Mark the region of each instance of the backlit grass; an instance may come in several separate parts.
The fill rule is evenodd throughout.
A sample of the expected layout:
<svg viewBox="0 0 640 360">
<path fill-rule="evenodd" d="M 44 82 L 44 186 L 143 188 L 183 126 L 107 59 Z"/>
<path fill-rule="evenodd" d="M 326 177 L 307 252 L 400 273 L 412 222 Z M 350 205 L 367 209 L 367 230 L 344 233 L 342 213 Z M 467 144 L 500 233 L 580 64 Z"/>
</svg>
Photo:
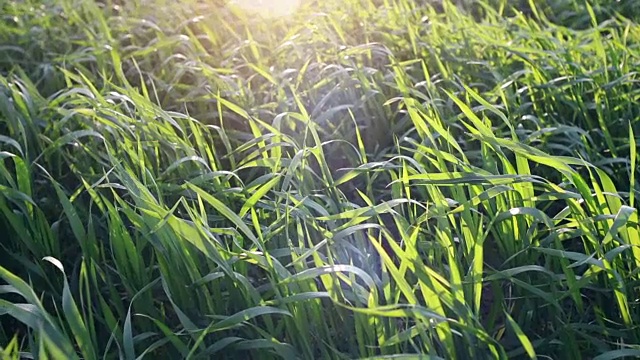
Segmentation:
<svg viewBox="0 0 640 360">
<path fill-rule="evenodd" d="M 27 0 L 0 2 L 0 345 L 4 358 L 69 359 L 207 358 L 308 359 L 399 358 L 489 359 L 502 358 L 614 359 L 640 356 L 638 178 L 640 26 L 634 1 L 572 0 L 443 2 L 390 0 L 306 1 L 290 15 L 273 18 L 225 2 Z"/>
</svg>

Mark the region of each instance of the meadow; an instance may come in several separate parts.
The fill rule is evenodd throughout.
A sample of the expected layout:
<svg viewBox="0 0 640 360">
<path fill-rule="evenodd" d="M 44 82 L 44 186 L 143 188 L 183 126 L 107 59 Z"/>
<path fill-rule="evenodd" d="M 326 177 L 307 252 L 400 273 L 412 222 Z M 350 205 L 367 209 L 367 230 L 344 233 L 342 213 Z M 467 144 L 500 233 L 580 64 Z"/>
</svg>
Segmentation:
<svg viewBox="0 0 640 360">
<path fill-rule="evenodd" d="M 217 0 L 0 0 L 0 350 L 2 359 L 496 359 L 603 359 L 640 358 L 640 225 L 638 220 L 640 115 L 640 7 L 632 0 L 443 0 L 306 0 L 298 7 L 244 8 Z"/>
</svg>

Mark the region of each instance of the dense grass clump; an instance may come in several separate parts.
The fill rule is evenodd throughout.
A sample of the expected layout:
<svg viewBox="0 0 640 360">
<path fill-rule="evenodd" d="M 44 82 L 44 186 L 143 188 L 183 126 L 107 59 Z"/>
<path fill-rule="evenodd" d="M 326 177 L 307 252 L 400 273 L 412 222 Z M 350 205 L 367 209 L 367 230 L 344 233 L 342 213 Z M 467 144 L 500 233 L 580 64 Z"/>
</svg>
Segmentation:
<svg viewBox="0 0 640 360">
<path fill-rule="evenodd" d="M 273 358 L 330 359 L 373 358 L 505 358 L 612 359 L 640 356 L 640 226 L 638 221 L 637 136 L 640 132 L 640 9 L 631 0 L 455 1 L 364 0 L 304 2 L 293 14 L 271 19 L 224 2 L 141 0 L 132 1 L 10 0 L 0 3 L 0 344 L 3 359 Z"/>
</svg>

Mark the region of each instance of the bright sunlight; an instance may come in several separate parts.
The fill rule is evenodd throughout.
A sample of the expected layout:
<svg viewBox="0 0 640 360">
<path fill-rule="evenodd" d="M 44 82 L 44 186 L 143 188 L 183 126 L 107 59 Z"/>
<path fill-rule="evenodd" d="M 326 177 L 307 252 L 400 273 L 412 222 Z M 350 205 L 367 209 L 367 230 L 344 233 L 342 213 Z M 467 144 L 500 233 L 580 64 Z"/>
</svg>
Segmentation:
<svg viewBox="0 0 640 360">
<path fill-rule="evenodd" d="M 301 0 L 234 0 L 233 4 L 247 11 L 258 13 L 265 17 L 278 17 L 287 16 L 293 13 L 300 6 Z"/>
</svg>

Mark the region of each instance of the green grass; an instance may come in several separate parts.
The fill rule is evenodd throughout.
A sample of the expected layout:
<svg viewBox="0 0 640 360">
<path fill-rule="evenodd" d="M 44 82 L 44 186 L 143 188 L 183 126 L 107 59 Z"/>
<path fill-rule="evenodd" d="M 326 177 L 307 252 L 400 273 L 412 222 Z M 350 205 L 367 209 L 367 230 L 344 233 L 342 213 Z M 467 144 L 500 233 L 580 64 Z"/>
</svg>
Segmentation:
<svg viewBox="0 0 640 360">
<path fill-rule="evenodd" d="M 290 359 L 415 358 L 501 359 L 506 358 L 611 359 L 640 357 L 640 227 L 638 220 L 637 136 L 640 132 L 640 12 L 632 0 L 460 1 L 456 4 L 403 0 L 310 1 L 291 16 L 270 20 L 216 2 L 26 0 L 0 2 L 0 347 L 3 359 L 224 358 Z"/>
</svg>

